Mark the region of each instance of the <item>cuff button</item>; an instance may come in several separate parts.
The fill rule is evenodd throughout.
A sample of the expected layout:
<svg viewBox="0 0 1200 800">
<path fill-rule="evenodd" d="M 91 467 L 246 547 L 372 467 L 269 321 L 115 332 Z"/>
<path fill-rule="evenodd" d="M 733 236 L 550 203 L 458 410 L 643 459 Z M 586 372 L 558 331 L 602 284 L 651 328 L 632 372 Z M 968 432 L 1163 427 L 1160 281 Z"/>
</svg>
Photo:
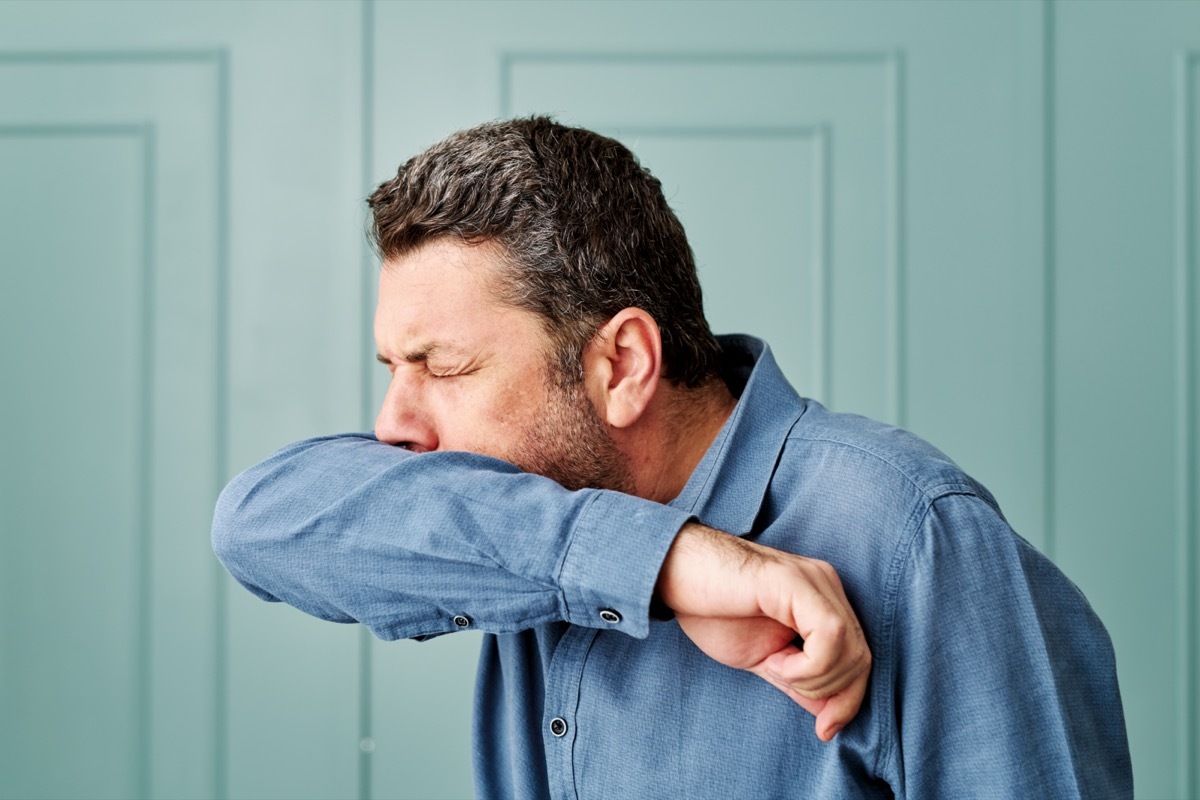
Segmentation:
<svg viewBox="0 0 1200 800">
<path fill-rule="evenodd" d="M 622 619 L 619 613 L 611 609 L 602 609 L 599 613 L 600 618 L 604 621 L 611 624 L 618 624 Z"/>
<path fill-rule="evenodd" d="M 465 628 L 471 626 L 471 619 L 464 615 L 455 615 L 452 620 L 456 626 L 460 628 Z"/>
</svg>

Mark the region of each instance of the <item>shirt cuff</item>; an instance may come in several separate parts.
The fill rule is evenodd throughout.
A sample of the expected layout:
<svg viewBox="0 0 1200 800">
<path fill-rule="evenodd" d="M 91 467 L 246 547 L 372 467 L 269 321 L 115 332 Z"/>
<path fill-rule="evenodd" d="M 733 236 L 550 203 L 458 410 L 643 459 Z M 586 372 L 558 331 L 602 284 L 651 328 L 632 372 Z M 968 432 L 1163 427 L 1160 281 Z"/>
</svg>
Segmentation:
<svg viewBox="0 0 1200 800">
<path fill-rule="evenodd" d="M 619 493 L 600 491 L 578 518 L 559 573 L 559 585 L 563 594 L 567 621 L 572 624 L 601 629 L 615 629 L 637 638 L 645 638 L 649 632 L 650 605 L 662 563 L 679 530 L 693 516 L 678 509 Z"/>
</svg>

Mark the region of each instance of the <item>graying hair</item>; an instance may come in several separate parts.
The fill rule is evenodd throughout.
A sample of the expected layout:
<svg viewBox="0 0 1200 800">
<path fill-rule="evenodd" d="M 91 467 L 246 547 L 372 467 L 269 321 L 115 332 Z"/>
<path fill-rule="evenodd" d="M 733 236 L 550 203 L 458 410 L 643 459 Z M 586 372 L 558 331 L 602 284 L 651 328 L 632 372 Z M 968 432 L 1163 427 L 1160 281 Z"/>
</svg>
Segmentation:
<svg viewBox="0 0 1200 800">
<path fill-rule="evenodd" d="M 682 226 L 663 196 L 660 182 L 620 142 L 585 129 L 565 126 L 543 116 L 492 122 L 453 134 L 400 166 L 396 177 L 380 185 L 367 201 L 373 213 L 372 239 L 383 259 L 400 257 L 439 237 L 452 237 L 469 244 L 495 242 L 503 253 L 507 273 L 498 289 L 503 300 L 540 315 L 553 344 L 561 381 L 572 382 L 582 378 L 581 354 L 603 324 L 625 307 L 639 307 L 655 318 L 662 334 L 665 376 L 676 384 L 697 387 L 716 374 L 719 348 L 705 318 L 694 258 Z"/>
</svg>

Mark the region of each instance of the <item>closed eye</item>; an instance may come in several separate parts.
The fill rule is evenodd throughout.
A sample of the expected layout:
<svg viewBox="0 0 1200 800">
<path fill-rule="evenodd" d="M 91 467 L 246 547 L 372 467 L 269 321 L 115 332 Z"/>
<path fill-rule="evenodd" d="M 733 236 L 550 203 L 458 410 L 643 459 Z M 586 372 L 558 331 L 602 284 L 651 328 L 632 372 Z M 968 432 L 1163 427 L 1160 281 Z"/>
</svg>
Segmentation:
<svg viewBox="0 0 1200 800">
<path fill-rule="evenodd" d="M 468 357 L 464 355 L 448 358 L 445 354 L 433 359 L 423 359 L 424 364 L 428 375 L 435 378 L 447 378 L 467 376 L 477 371 L 480 367 L 479 357 Z"/>
<path fill-rule="evenodd" d="M 430 367 L 426 363 L 426 370 L 429 377 L 442 379 L 465 376 L 472 373 L 476 370 L 470 367 L 458 368 L 441 368 L 437 369 Z"/>
<path fill-rule="evenodd" d="M 443 363 L 431 367 L 430 362 L 435 350 L 440 348 L 430 346 L 420 350 L 409 353 L 404 356 L 404 361 L 410 364 L 423 366 L 426 376 L 442 379 L 463 376 L 474 373 L 479 367 L 475 358 L 454 359 L 457 363 L 450 365 Z M 386 366 L 393 375 L 398 365 L 381 353 L 377 353 L 376 360 Z M 442 354 L 436 361 L 446 362 L 446 354 Z"/>
</svg>

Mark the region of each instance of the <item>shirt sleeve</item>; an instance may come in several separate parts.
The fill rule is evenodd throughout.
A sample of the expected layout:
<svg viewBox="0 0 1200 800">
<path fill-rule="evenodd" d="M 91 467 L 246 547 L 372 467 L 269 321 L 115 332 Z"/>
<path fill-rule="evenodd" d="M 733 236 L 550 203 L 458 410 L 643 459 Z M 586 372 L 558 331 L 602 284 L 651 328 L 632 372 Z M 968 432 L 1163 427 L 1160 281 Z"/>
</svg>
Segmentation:
<svg viewBox="0 0 1200 800">
<path fill-rule="evenodd" d="M 1105 629 L 1079 590 L 1050 562 L 1011 530 L 998 511 L 978 496 L 947 495 L 934 501 L 917 529 L 896 582 L 894 695 L 897 699 L 898 733 L 894 753 L 909 797 L 1066 798 L 1132 798 L 1132 772 L 1111 642 Z"/>
<path fill-rule="evenodd" d="M 212 534 L 214 550 L 231 575 L 262 599 L 285 602 L 313 616 L 336 622 L 360 622 L 381 639 L 424 638 L 464 629 L 507 634 L 554 621 L 619 630 L 636 638 L 648 635 L 649 606 L 660 566 L 678 530 L 690 517 L 685 512 L 624 494 L 597 490 L 567 491 L 552 480 L 523 472 L 503 461 L 463 452 L 415 453 L 378 442 L 371 435 L 349 434 L 305 440 L 287 447 L 232 480 L 216 504 Z"/>
</svg>

